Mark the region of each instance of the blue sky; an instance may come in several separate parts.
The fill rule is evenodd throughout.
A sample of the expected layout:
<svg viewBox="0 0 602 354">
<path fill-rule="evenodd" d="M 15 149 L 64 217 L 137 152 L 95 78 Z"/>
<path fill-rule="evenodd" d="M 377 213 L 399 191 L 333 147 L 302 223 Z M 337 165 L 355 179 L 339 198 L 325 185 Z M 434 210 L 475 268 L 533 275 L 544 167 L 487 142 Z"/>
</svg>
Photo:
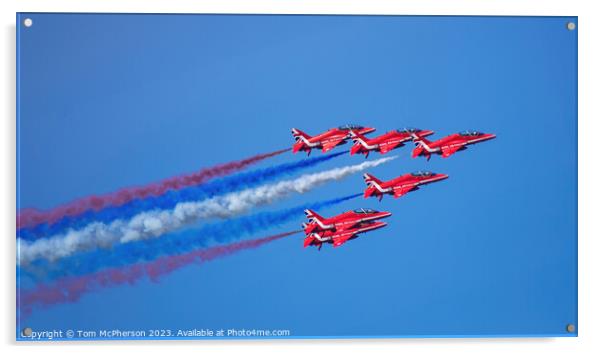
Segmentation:
<svg viewBox="0 0 602 354">
<path fill-rule="evenodd" d="M 48 208 L 79 197 L 140 184 L 292 145 L 292 126 L 312 134 L 349 122 L 377 127 L 376 134 L 410 125 L 435 131 L 434 139 L 468 128 L 497 134 L 497 139 L 474 146 L 447 159 L 410 159 L 411 145 L 391 152 L 401 157 L 370 172 L 384 180 L 422 168 L 450 175 L 449 179 L 396 199 L 351 200 L 323 212 L 327 216 L 362 206 L 392 211 L 388 227 L 365 235 L 337 249 L 303 249 L 301 235 L 199 266 L 185 267 L 157 284 L 149 282 L 95 292 L 74 303 L 33 312 L 25 324 L 36 329 L 288 328 L 294 336 L 464 335 L 566 335 L 566 324 L 577 322 L 576 100 L 577 32 L 565 29 L 570 18 L 462 17 L 121 15 L 28 14 L 35 24 L 30 28 L 19 27 L 18 207 Z M 264 208 L 271 211 L 363 191 L 365 185 L 360 174 Z M 363 157 L 344 155 L 314 169 L 318 170 L 361 162 Z M 258 237 L 297 229 L 304 215 L 298 221 L 262 232 Z M 259 167 L 306 158 L 290 153 L 265 161 Z"/>
</svg>

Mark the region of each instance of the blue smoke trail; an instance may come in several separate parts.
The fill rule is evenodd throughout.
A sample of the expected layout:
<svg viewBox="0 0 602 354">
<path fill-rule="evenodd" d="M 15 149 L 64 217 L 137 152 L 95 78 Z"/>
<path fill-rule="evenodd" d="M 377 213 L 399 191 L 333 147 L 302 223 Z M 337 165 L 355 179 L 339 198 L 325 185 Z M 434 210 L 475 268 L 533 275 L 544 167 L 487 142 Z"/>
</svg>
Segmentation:
<svg viewBox="0 0 602 354">
<path fill-rule="evenodd" d="M 76 229 L 82 228 L 91 222 L 95 221 L 107 223 L 117 219 L 128 219 L 145 210 L 160 209 L 170 209 L 180 202 L 193 201 L 204 199 L 256 186 L 316 165 L 327 161 L 346 153 L 341 152 L 317 157 L 290 163 L 284 163 L 279 165 L 217 179 L 197 186 L 189 187 L 178 190 L 171 190 L 162 195 L 143 199 L 136 199 L 117 207 L 110 207 L 97 211 L 90 210 L 85 213 L 75 216 L 66 216 L 50 226 L 46 223 L 30 228 L 23 228 L 17 232 L 17 236 L 25 240 L 34 240 L 42 237 L 61 234 L 71 228 Z"/>
<path fill-rule="evenodd" d="M 69 275 L 77 276 L 92 273 L 105 268 L 129 265 L 134 263 L 151 261 L 162 256 L 179 254 L 206 247 L 214 243 L 227 243 L 282 224 L 303 217 L 303 210 L 308 208 L 318 210 L 361 196 L 362 194 L 352 195 L 320 202 L 312 203 L 278 211 L 262 212 L 252 215 L 228 220 L 203 226 L 199 229 L 193 229 L 155 239 L 120 244 L 111 249 L 100 249 L 68 257 L 54 263 L 43 260 L 33 261 L 34 272 L 22 268 L 33 278 L 41 278 L 46 281 Z M 45 270 L 36 277 L 35 268 Z"/>
</svg>

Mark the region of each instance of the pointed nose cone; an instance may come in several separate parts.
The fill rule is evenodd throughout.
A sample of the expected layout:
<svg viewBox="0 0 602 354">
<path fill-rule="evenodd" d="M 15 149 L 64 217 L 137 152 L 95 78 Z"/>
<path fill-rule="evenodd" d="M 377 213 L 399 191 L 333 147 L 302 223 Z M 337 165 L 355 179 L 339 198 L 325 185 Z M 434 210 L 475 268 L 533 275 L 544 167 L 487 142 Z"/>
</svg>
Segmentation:
<svg viewBox="0 0 602 354">
<path fill-rule="evenodd" d="M 362 134 L 362 135 L 370 133 L 375 131 L 376 129 L 372 127 L 364 127 L 364 128 L 360 130 L 360 134 Z"/>
<path fill-rule="evenodd" d="M 496 135 L 494 134 L 484 134 L 485 140 L 488 140 L 496 138 Z"/>
<path fill-rule="evenodd" d="M 435 133 L 433 132 L 435 131 L 429 130 L 422 130 L 420 133 L 421 136 L 424 137 L 429 136 Z"/>
<path fill-rule="evenodd" d="M 373 230 L 381 228 L 387 226 L 387 223 L 385 222 L 376 222 L 369 226 L 369 230 Z"/>
<path fill-rule="evenodd" d="M 443 180 L 448 178 L 449 176 L 445 174 L 436 174 L 435 176 L 437 180 Z"/>
<path fill-rule="evenodd" d="M 379 216 L 382 218 L 390 217 L 393 214 L 390 212 L 386 212 L 387 211 L 383 212 L 379 212 Z"/>
</svg>

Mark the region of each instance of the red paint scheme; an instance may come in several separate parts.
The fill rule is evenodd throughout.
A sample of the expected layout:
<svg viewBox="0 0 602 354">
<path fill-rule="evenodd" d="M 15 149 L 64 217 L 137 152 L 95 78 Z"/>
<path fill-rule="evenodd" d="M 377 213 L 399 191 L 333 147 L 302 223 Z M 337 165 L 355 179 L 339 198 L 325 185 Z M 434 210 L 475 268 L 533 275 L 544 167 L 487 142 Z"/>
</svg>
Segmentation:
<svg viewBox="0 0 602 354">
<path fill-rule="evenodd" d="M 312 233 L 307 236 L 304 241 L 304 247 L 317 246 L 319 251 L 324 243 L 332 243 L 334 248 L 340 246 L 349 240 L 357 238 L 360 233 L 374 230 L 385 226 L 388 224 L 384 222 L 371 222 L 369 223 L 363 223 L 352 229 L 339 232 L 333 232 L 329 231 L 324 233 Z"/>
<path fill-rule="evenodd" d="M 413 133 L 413 139 L 416 144 L 416 148 L 413 150 L 412 157 L 422 156 L 421 155 L 425 156 L 429 161 L 431 154 L 438 154 L 445 158 L 450 156 L 460 150 L 464 150 L 469 145 L 495 138 L 497 135 L 482 133 L 475 131 L 466 131 L 454 134 L 453 134 L 433 142 Z"/>
<path fill-rule="evenodd" d="M 419 189 L 419 186 L 443 180 L 449 177 L 448 175 L 435 173 L 427 171 L 417 171 L 419 172 L 410 173 L 403 175 L 388 181 L 381 181 L 372 175 L 365 173 L 363 176 L 368 187 L 366 189 L 364 193 L 364 198 L 377 197 L 381 201 L 384 194 L 388 194 L 393 195 L 394 198 L 398 198 L 412 191 Z"/>
<path fill-rule="evenodd" d="M 366 134 L 375 131 L 375 128 L 358 126 L 359 125 L 347 125 L 336 128 L 334 128 L 313 137 L 295 128 L 292 129 L 292 133 L 296 141 L 294 144 L 292 149 L 294 154 L 300 151 L 305 151 L 309 155 L 312 149 L 322 149 L 322 152 L 326 152 L 331 150 L 337 146 L 345 143 L 350 137 L 350 132 L 353 132 L 361 134 Z"/>
<path fill-rule="evenodd" d="M 386 226 L 385 222 L 377 222 L 376 220 L 388 217 L 392 215 L 390 212 L 381 212 L 370 209 L 361 208 L 352 211 L 348 211 L 339 215 L 329 218 L 324 218 L 312 210 L 307 209 L 305 212 L 309 222 L 303 224 L 303 228 L 307 236 L 304 242 L 304 247 L 312 245 L 321 248 L 323 243 L 332 243 L 334 247 L 338 247 L 350 239 L 356 238 L 358 234 Z"/>
<path fill-rule="evenodd" d="M 394 149 L 404 146 L 404 142 L 412 140 L 412 134 L 415 134 L 421 137 L 432 135 L 434 132 L 430 130 L 423 130 L 412 128 L 404 128 L 406 129 L 393 130 L 372 139 L 367 138 L 360 133 L 357 133 L 351 130 L 350 134 L 354 143 L 350 150 L 351 155 L 362 153 L 367 158 L 371 150 L 372 151 L 379 151 L 382 155 Z"/>
</svg>

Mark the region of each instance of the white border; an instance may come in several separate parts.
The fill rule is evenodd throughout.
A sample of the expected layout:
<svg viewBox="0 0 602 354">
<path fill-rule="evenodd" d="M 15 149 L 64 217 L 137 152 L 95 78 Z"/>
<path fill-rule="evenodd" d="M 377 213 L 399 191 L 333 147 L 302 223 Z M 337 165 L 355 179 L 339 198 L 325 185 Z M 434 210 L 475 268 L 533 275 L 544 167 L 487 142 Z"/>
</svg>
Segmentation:
<svg viewBox="0 0 602 354">
<path fill-rule="evenodd" d="M 1 186 L 3 199 L 0 215 L 4 231 L 2 249 L 2 320 L 0 324 L 3 345 L 8 352 L 31 353 L 35 352 L 54 353 L 99 353 L 109 350 L 130 350 L 140 347 L 148 353 L 161 353 L 172 347 L 183 353 L 198 353 L 199 351 L 261 353 L 285 351 L 303 353 L 309 350 L 327 350 L 333 353 L 395 352 L 428 353 L 505 353 L 510 351 L 540 353 L 590 353 L 602 350 L 602 334 L 599 334 L 602 296 L 600 283 L 602 231 L 598 219 L 602 210 L 598 202 L 602 197 L 600 190 L 602 149 L 595 138 L 602 133 L 600 101 L 600 74 L 602 31 L 602 15 L 595 1 L 543 1 L 491 0 L 487 1 L 427 0 L 398 1 L 388 0 L 308 0 L 304 1 L 278 0 L 223 0 L 219 1 L 187 0 L 122 0 L 118 1 L 96 0 L 6 0 L 1 2 L 2 38 L 1 64 L 3 82 L 0 97 L 3 112 L 0 162 L 3 169 Z M 205 13 L 374 14 L 435 15 L 548 15 L 579 16 L 579 251 L 579 338 L 463 339 L 377 339 L 355 340 L 288 340 L 219 342 L 214 341 L 55 343 L 14 343 L 15 325 L 14 307 L 15 207 L 15 61 L 14 57 L 15 14 L 17 12 L 104 12 Z M 562 137 L 552 136 L 549 144 L 563 144 Z M 541 153 L 547 153 L 544 146 Z"/>
</svg>

